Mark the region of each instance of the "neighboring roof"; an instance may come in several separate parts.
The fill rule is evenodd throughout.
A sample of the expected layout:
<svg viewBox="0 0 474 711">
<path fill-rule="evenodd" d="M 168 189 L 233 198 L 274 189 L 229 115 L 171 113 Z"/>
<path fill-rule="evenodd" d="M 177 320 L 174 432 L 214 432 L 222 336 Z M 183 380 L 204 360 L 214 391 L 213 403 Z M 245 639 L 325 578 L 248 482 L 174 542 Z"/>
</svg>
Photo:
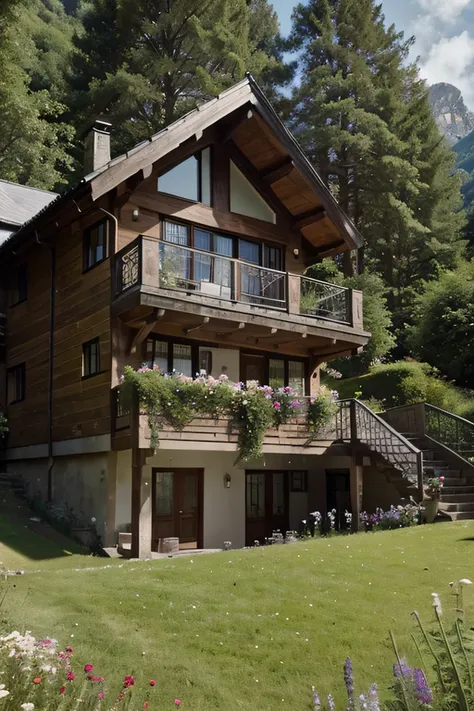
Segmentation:
<svg viewBox="0 0 474 711">
<path fill-rule="evenodd" d="M 19 227 L 34 216 L 52 202 L 57 197 L 56 193 L 51 192 L 3 180 L 0 180 L 0 222 L 13 227 Z"/>
<path fill-rule="evenodd" d="M 328 217 L 343 235 L 345 244 L 352 249 L 362 245 L 362 237 L 354 225 L 340 207 L 330 191 L 309 161 L 297 141 L 282 122 L 266 97 L 251 76 L 247 75 L 245 79 L 224 91 L 217 97 L 198 107 L 146 140 L 138 144 L 126 153 L 115 158 L 98 170 L 84 177 L 78 185 L 67 193 L 57 198 L 55 194 L 27 188 L 28 191 L 37 192 L 46 198 L 39 213 L 32 220 L 33 210 L 16 234 L 7 242 L 11 244 L 24 236 L 41 216 L 50 217 L 59 206 L 74 198 L 85 189 L 89 190 L 94 201 L 127 179 L 141 171 L 147 171 L 151 165 L 194 137 L 199 138 L 204 131 L 236 111 L 250 105 L 270 129 L 279 144 L 289 156 L 295 169 L 306 183 L 308 189 L 318 195 L 319 201 Z M 292 211 L 295 217 L 307 215 L 302 209 Z M 0 222 L 2 196 L 0 191 Z"/>
</svg>

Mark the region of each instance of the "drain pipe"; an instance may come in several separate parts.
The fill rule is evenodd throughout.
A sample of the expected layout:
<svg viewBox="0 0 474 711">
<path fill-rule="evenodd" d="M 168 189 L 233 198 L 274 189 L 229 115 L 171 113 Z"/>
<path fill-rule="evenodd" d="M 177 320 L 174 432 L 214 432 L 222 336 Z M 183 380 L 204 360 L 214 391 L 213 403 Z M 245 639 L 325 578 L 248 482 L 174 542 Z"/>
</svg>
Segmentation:
<svg viewBox="0 0 474 711">
<path fill-rule="evenodd" d="M 56 250 L 54 246 L 39 240 L 37 231 L 35 230 L 36 240 L 39 245 L 49 247 L 51 258 L 50 308 L 49 321 L 49 357 L 48 380 L 48 460 L 47 483 L 47 501 L 51 503 L 53 496 L 53 470 L 54 466 L 53 449 L 53 387 L 54 365 L 54 339 L 55 317 L 56 283 Z"/>
</svg>

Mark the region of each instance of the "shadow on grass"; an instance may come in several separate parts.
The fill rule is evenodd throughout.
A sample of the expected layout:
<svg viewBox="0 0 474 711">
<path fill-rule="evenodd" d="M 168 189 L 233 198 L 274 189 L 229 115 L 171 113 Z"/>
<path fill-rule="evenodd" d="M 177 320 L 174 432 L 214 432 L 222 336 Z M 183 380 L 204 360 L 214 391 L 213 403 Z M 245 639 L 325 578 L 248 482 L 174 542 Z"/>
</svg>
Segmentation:
<svg viewBox="0 0 474 711">
<path fill-rule="evenodd" d="M 474 542 L 474 536 L 470 536 L 472 537 L 468 537 L 460 538 L 459 541 L 469 541 Z"/>
<path fill-rule="evenodd" d="M 40 521 L 32 521 L 30 517 L 18 513 L 18 519 L 10 509 L 8 513 L 0 512 L 0 561 L 8 568 L 9 553 L 13 552 L 29 560 L 34 561 L 67 557 L 73 555 L 90 555 L 90 551 L 81 547 L 73 541 Z"/>
</svg>

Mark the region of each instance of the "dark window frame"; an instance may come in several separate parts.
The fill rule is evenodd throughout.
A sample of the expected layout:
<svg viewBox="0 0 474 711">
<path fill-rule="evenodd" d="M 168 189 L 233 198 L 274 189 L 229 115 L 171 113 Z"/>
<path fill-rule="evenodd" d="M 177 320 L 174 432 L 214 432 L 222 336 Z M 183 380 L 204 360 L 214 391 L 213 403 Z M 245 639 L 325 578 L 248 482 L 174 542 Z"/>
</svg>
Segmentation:
<svg viewBox="0 0 474 711">
<path fill-rule="evenodd" d="M 10 290 L 10 308 L 25 302 L 28 297 L 28 263 L 26 262 L 18 266 L 15 275 L 15 288 Z"/>
<path fill-rule="evenodd" d="M 266 378 L 269 385 L 269 370 L 270 360 L 282 360 L 284 363 L 284 387 L 289 386 L 289 362 L 291 361 L 303 363 L 304 371 L 305 395 L 300 397 L 305 397 L 309 395 L 310 388 L 309 377 L 309 366 L 307 358 L 290 355 L 278 354 L 272 353 L 267 355 L 266 364 Z"/>
<path fill-rule="evenodd" d="M 147 345 L 149 341 L 153 342 L 152 364 L 156 356 L 156 342 L 167 343 L 167 362 L 168 360 L 167 371 L 168 374 L 173 372 L 174 352 L 174 346 L 176 345 L 187 346 L 191 348 L 191 371 L 193 378 L 198 371 L 199 363 L 199 348 L 202 343 L 177 338 L 170 336 L 162 336 L 159 334 L 150 334 L 144 343 L 144 362 L 148 364 L 148 354 Z M 216 346 L 207 346 L 211 348 Z"/>
<path fill-rule="evenodd" d="M 156 189 L 158 193 L 194 204 L 202 204 L 208 207 L 213 207 L 214 203 L 214 190 L 213 179 L 214 169 L 213 160 L 214 156 L 213 145 L 209 144 L 186 157 L 175 162 L 160 173 L 156 179 Z M 164 191 L 158 188 L 160 178 L 164 176 L 182 163 L 183 163 L 191 158 L 196 158 L 197 182 L 197 200 L 195 200 Z M 202 202 L 202 153 L 209 148 L 209 167 L 210 201 L 209 205 Z"/>
<path fill-rule="evenodd" d="M 109 251 L 108 247 L 109 237 L 109 220 L 105 218 L 96 222 L 84 230 L 83 235 L 83 274 L 89 271 L 105 261 L 108 257 Z M 91 242 L 91 235 L 93 231 L 99 228 L 104 225 L 104 252 L 102 258 L 92 262 L 89 261 Z"/>
<path fill-rule="evenodd" d="M 290 484 L 290 493 L 308 493 L 308 470 L 289 470 Z M 296 479 L 295 475 L 299 475 L 301 484 L 300 485 L 296 484 Z"/>
<path fill-rule="evenodd" d="M 9 406 L 16 403 L 24 401 L 26 396 L 26 363 L 24 362 L 7 369 L 7 397 Z M 10 400 L 10 379 L 13 375 L 15 378 L 15 397 Z"/>
<path fill-rule="evenodd" d="M 100 364 L 100 338 L 97 337 L 82 344 L 82 380 L 91 378 L 101 373 Z M 95 355 L 95 360 L 96 370 L 92 370 L 93 359 L 94 357 L 91 350 L 92 346 L 96 346 L 97 348 Z"/>
</svg>

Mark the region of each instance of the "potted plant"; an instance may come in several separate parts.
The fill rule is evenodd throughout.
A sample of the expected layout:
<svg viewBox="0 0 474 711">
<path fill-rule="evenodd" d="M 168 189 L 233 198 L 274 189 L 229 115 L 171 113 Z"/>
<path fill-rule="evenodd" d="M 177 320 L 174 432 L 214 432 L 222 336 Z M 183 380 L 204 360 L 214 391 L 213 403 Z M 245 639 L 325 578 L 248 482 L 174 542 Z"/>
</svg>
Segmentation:
<svg viewBox="0 0 474 711">
<path fill-rule="evenodd" d="M 423 502 L 424 514 L 424 519 L 426 523 L 433 523 L 436 517 L 438 512 L 441 494 L 444 483 L 444 476 L 434 476 L 427 480 L 425 488 L 425 497 Z"/>
</svg>

